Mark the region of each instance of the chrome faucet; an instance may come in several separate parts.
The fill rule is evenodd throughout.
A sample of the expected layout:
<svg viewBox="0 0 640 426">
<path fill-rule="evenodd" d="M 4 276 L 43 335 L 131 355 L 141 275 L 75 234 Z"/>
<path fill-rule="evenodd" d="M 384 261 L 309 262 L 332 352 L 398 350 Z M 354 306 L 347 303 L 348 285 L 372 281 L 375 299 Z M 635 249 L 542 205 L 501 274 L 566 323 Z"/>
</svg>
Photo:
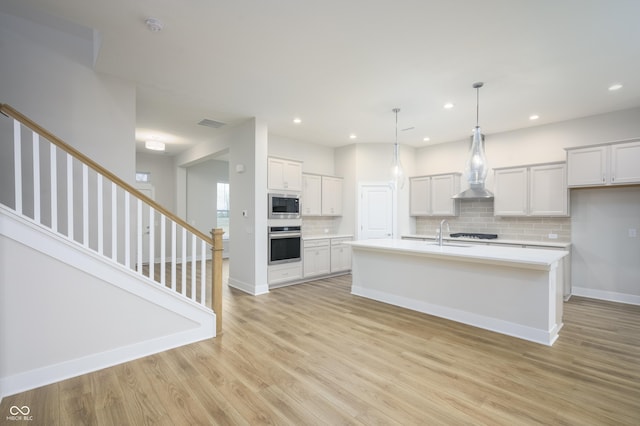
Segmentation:
<svg viewBox="0 0 640 426">
<path fill-rule="evenodd" d="M 438 231 L 437 240 L 437 242 L 439 246 L 443 246 L 443 226 L 446 222 L 447 228 L 447 232 L 450 232 L 449 224 L 447 220 L 443 219 L 440 223 Z"/>
</svg>

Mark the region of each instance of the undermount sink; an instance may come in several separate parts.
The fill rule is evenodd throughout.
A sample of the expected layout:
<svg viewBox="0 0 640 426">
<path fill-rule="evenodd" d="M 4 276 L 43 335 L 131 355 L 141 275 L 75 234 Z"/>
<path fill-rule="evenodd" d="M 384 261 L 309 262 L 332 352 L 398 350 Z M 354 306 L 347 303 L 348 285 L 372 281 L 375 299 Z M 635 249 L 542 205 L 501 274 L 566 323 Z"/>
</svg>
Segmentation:
<svg viewBox="0 0 640 426">
<path fill-rule="evenodd" d="M 443 243 L 442 246 L 453 247 L 471 247 L 471 245 L 467 245 L 454 243 Z M 438 246 L 440 245 L 436 242 L 432 242 L 434 243 L 428 243 L 428 245 Z"/>
</svg>

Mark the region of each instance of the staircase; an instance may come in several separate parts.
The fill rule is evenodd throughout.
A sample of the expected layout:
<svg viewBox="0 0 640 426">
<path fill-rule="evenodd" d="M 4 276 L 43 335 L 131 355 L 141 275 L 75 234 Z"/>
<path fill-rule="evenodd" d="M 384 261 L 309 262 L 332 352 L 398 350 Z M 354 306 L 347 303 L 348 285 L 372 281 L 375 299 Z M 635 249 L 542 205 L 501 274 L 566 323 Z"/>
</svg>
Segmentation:
<svg viewBox="0 0 640 426">
<path fill-rule="evenodd" d="M 1 120 L 12 120 L 12 135 L 0 134 L 0 155 L 13 157 L 13 170 L 2 170 L 0 185 L 0 397 L 13 394 L 186 344 L 216 336 L 221 330 L 222 230 L 212 230 L 212 236 L 207 236 L 8 105 L 0 104 Z"/>
</svg>

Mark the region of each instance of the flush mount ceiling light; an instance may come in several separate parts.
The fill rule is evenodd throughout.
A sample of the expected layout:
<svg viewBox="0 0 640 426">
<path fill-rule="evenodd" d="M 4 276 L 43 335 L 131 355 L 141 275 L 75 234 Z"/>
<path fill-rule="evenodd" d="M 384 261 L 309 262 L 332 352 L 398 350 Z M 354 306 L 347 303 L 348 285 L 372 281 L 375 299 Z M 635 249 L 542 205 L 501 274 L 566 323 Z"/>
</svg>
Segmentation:
<svg viewBox="0 0 640 426">
<path fill-rule="evenodd" d="M 145 18 L 145 23 L 148 29 L 153 32 L 158 32 L 162 30 L 163 29 L 163 25 L 161 21 L 156 18 L 150 17 L 146 19 Z"/>
<path fill-rule="evenodd" d="M 622 88 L 623 86 L 622 84 L 618 83 L 612 85 L 607 89 L 610 91 L 616 91 Z"/>
<path fill-rule="evenodd" d="M 454 104 L 450 102 L 449 102 L 445 104 L 444 104 L 443 108 L 446 109 L 452 109 L 454 106 Z"/>
<path fill-rule="evenodd" d="M 293 123 L 298 124 L 302 123 L 301 122 L 301 119 L 297 117 L 293 119 Z"/>
<path fill-rule="evenodd" d="M 150 150 L 157 151 L 165 151 L 165 143 L 155 140 L 149 140 L 145 141 L 145 148 Z"/>
<path fill-rule="evenodd" d="M 357 137 L 358 136 L 354 134 L 350 134 L 349 138 L 352 139 L 356 139 Z"/>
<path fill-rule="evenodd" d="M 529 116 L 529 120 L 535 120 L 539 119 L 539 116 L 535 114 L 532 114 L 534 115 Z"/>
<path fill-rule="evenodd" d="M 424 142 L 428 142 L 430 141 L 430 137 L 424 137 L 423 140 Z"/>
</svg>

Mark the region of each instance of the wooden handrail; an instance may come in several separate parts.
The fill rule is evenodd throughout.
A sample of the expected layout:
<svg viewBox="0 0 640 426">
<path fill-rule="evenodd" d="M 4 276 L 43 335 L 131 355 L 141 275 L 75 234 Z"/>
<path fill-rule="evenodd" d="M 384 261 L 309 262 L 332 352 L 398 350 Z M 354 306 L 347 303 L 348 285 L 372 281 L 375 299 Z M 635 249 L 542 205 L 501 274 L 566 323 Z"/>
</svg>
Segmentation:
<svg viewBox="0 0 640 426">
<path fill-rule="evenodd" d="M 45 138 L 67 153 L 84 163 L 95 171 L 101 174 L 122 188 L 134 195 L 177 223 L 209 244 L 213 245 L 212 237 L 207 235 L 190 225 L 184 220 L 180 218 L 111 172 L 63 141 L 59 138 L 7 104 L 0 104 L 0 112 L 5 115 L 13 118 L 17 120 L 22 124 Z"/>
</svg>

